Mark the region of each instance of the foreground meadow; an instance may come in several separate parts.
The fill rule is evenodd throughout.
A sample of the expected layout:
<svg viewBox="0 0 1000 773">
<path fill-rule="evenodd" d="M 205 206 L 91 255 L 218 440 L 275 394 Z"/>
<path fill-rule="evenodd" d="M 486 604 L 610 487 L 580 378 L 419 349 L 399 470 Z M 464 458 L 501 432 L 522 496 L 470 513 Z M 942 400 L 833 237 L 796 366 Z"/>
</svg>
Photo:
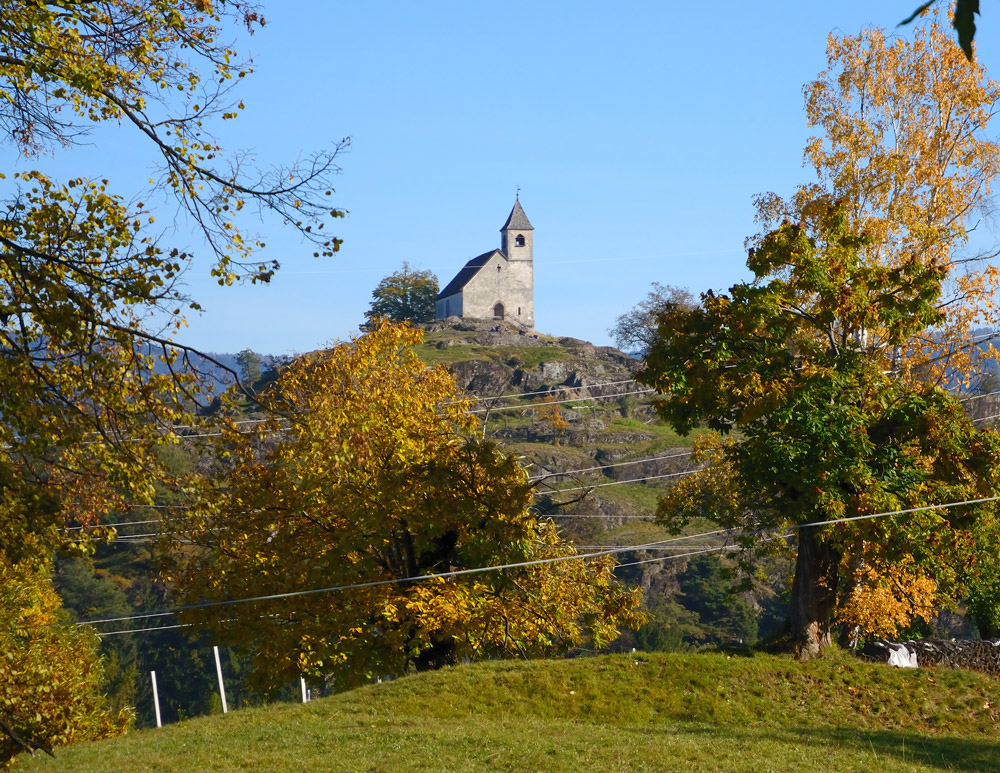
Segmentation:
<svg viewBox="0 0 1000 773">
<path fill-rule="evenodd" d="M 775 656 L 731 657 L 720 654 L 635 654 L 571 660 L 481 663 L 386 682 L 311 702 L 244 709 L 57 751 L 57 758 L 22 758 L 19 771 L 44 771 L 357 770 L 688 770 L 777 771 L 802 769 L 903 771 L 942 770 L 967 771 L 1000 770 L 1000 738 L 997 734 L 1000 683 L 980 674 L 951 670 L 902 671 L 863 663 L 841 654 L 805 664 Z"/>
</svg>

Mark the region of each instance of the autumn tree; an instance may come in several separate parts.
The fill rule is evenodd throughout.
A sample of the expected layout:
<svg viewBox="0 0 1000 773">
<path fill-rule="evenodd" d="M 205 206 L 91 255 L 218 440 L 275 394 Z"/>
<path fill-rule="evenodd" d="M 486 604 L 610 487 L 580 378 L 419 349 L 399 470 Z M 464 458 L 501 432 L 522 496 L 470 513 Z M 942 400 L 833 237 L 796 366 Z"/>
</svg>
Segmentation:
<svg viewBox="0 0 1000 773">
<path fill-rule="evenodd" d="M 951 13 L 952 17 L 951 23 L 956 32 L 958 43 L 967 59 L 971 62 L 973 58 L 973 44 L 977 30 L 974 16 L 980 15 L 979 0 L 955 0 Z M 910 24 L 938 2 L 938 0 L 927 0 L 914 10 L 912 14 L 901 22 L 900 26 Z"/>
<path fill-rule="evenodd" d="M 189 349 L 175 338 L 187 310 L 198 308 L 177 283 L 194 256 L 168 244 L 150 202 L 167 201 L 166 212 L 200 235 L 218 283 L 267 282 L 278 264 L 259 260 L 264 243 L 252 230 L 259 217 L 297 229 L 316 255 L 331 255 L 340 243 L 322 229 L 340 211 L 331 207 L 329 181 L 337 148 L 306 156 L 303 164 L 257 171 L 245 153 L 228 151 L 213 134 L 244 109 L 233 90 L 250 71 L 224 39 L 234 25 L 255 29 L 264 24 L 255 6 L 236 0 L 107 0 L 103 2 L 5 2 L 0 19 L 0 141 L 10 152 L 0 173 L 0 486 L 0 570 L 22 576 L 44 571 L 53 546 L 63 540 L 66 522 L 92 525 L 107 513 L 152 500 L 152 481 L 163 477 L 154 447 L 175 440 L 171 427 L 189 422 L 188 409 L 202 398 L 197 379 L 182 374 Z M 121 189 L 113 180 L 54 175 L 39 169 L 38 156 L 64 153 L 100 125 L 99 143 L 127 132 L 146 147 L 157 170 L 146 190 Z M 11 738 L 29 731 L 16 723 L 34 715 L 0 702 L 0 726 Z M 31 670 L 44 660 L 31 656 L 30 637 L 9 638 L 11 661 Z M 8 677 L 32 683 L 40 674 L 27 671 Z M 53 739 L 72 735 L 51 725 Z M 157 372 L 154 357 L 165 362 L 167 373 Z M 90 649 L 81 646 L 77 657 L 86 661 Z M 83 691 L 92 683 L 81 678 L 74 683 Z M 29 735 L 46 734 L 43 728 L 31 726 Z"/>
<path fill-rule="evenodd" d="M 726 295 L 704 293 L 700 309 L 672 308 L 659 317 L 658 338 L 637 378 L 662 394 L 655 407 L 676 430 L 685 434 L 702 423 L 723 434 L 738 430 L 739 434 L 707 451 L 716 457 L 703 473 L 727 485 L 706 493 L 691 481 L 660 505 L 659 518 L 677 528 L 693 515 L 712 514 L 722 525 L 740 530 L 746 557 L 765 540 L 788 537 L 797 546 L 790 614 L 792 632 L 801 655 L 814 655 L 830 643 L 835 611 L 859 592 L 891 591 L 876 580 L 897 569 L 940 600 L 962 593 L 968 567 L 975 563 L 973 526 L 994 519 L 992 506 L 939 508 L 887 518 L 840 522 L 853 517 L 993 496 L 999 488 L 1000 437 L 991 432 L 977 432 L 955 398 L 941 388 L 897 378 L 898 355 L 915 336 L 942 319 L 939 303 L 946 267 L 914 257 L 897 267 L 869 261 L 871 239 L 854 231 L 844 205 L 815 203 L 804 223 L 786 224 L 762 238 L 746 263 L 756 280 L 734 285 Z M 856 597 L 854 613 L 860 616 L 863 599 Z"/>
<path fill-rule="evenodd" d="M 869 237 L 861 252 L 865 262 L 899 268 L 915 259 L 945 271 L 938 307 L 945 313 L 937 324 L 917 333 L 904 349 L 899 367 L 938 384 L 957 372 L 973 378 L 978 354 L 971 330 L 997 324 L 992 300 L 1000 274 L 987 255 L 968 253 L 969 234 L 987 215 L 993 182 L 1000 167 L 1000 150 L 986 132 L 996 110 L 1000 89 L 979 64 L 970 64 L 943 30 L 943 10 L 914 31 L 912 40 L 887 36 L 883 30 L 864 30 L 857 35 L 829 36 L 826 69 L 804 88 L 807 122 L 819 132 L 806 144 L 805 163 L 816 173 L 816 181 L 800 186 L 789 199 L 770 193 L 757 197 L 758 217 L 767 233 L 785 221 L 802 221 L 815 201 L 840 200 L 852 229 Z M 988 359 L 996 356 L 996 350 L 987 348 Z"/>
<path fill-rule="evenodd" d="M 549 522 L 540 522 L 531 514 L 532 486 L 521 463 L 493 443 L 475 437 L 476 420 L 446 369 L 425 367 L 411 350 L 422 338 L 418 330 L 382 321 L 364 336 L 292 363 L 274 384 L 274 409 L 287 418 L 263 424 L 252 436 L 227 429 L 226 442 L 233 467 L 227 478 L 203 497 L 200 507 L 172 524 L 175 538 L 188 547 L 173 552 L 171 574 L 182 600 L 217 601 L 327 588 L 333 590 L 184 613 L 185 621 L 209 627 L 221 641 L 252 653 L 257 687 L 271 688 L 304 675 L 348 687 L 371 677 L 439 667 L 465 658 L 557 652 L 588 642 L 599 647 L 617 636 L 618 625 L 639 622 L 637 591 L 626 590 L 615 581 L 610 557 L 566 560 L 576 553 Z M 538 561 L 535 565 L 426 579 L 422 576 Z M 262 443 L 261 432 L 275 433 Z"/>
<path fill-rule="evenodd" d="M 187 349 L 171 335 L 182 327 L 185 310 L 198 307 L 176 283 L 193 256 L 165 244 L 148 202 L 169 193 L 212 257 L 212 273 L 223 286 L 245 279 L 266 282 L 278 265 L 256 258 L 265 243 L 243 227 L 247 217 L 276 217 L 299 231 L 318 255 L 331 255 L 340 241 L 321 232 L 329 217 L 339 215 L 326 197 L 336 149 L 308 157 L 302 166 L 257 173 L 242 154 L 227 152 L 209 130 L 238 115 L 243 105 L 231 90 L 250 71 L 223 40 L 227 23 L 259 27 L 264 24 L 255 7 L 237 0 L 114 0 L 98 3 L 54 2 L 6 4 L 0 23 L 0 137 L 17 156 L 9 158 L 0 199 L 0 409 L 0 445 L 13 470 L 0 509 L 0 536 L 8 552 L 30 553 L 69 514 L 86 523 L 110 509 L 150 498 L 149 470 L 156 462 L 146 447 L 170 439 L 169 429 L 198 397 L 198 385 L 180 374 Z M 160 166 L 147 191 L 117 190 L 114 181 L 56 177 L 29 167 L 38 154 L 63 151 L 100 123 L 103 131 L 131 131 Z M 29 512 L 18 509 L 18 488 L 43 485 L 56 497 Z M 154 371 L 154 354 L 170 366 L 165 376 Z"/>
<path fill-rule="evenodd" d="M 54 746 L 103 737 L 121 732 L 130 720 L 128 712 L 113 713 L 97 693 L 103 676 L 96 654 L 97 636 L 83 628 L 53 626 L 60 601 L 46 575 L 45 567 L 34 568 L 0 562 L 0 674 L 0 769 L 6 770 L 15 756 L 21 753 L 51 752 Z"/>
<path fill-rule="evenodd" d="M 560 399 L 561 394 L 551 392 L 544 395 L 534 398 L 532 407 L 533 417 L 544 424 L 548 424 L 551 429 L 554 441 L 558 445 L 560 437 L 571 427 L 570 423 L 564 415 Z"/>
<path fill-rule="evenodd" d="M 372 294 L 373 299 L 370 309 L 365 312 L 366 322 L 361 329 L 367 329 L 377 320 L 383 318 L 398 322 L 424 323 L 434 319 L 436 298 L 438 293 L 438 279 L 432 271 L 412 269 L 406 261 L 401 269 L 383 278 Z"/>
</svg>

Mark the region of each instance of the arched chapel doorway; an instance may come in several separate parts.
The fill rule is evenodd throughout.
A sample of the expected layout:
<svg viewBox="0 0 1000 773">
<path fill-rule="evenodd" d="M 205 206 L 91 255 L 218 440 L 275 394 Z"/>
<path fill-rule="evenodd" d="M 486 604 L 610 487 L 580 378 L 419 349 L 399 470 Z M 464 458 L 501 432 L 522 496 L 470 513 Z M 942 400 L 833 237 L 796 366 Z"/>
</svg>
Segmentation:
<svg viewBox="0 0 1000 773">
<path fill-rule="evenodd" d="M 505 316 L 505 312 L 504 305 L 499 301 L 493 308 L 493 313 L 494 317 L 502 320 Z"/>
</svg>

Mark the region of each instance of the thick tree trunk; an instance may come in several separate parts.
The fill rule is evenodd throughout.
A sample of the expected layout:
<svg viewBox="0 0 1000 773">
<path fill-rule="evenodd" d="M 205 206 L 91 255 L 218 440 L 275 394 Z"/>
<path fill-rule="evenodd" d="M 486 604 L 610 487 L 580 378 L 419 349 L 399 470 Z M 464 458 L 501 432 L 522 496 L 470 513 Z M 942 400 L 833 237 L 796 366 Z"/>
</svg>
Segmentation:
<svg viewBox="0 0 1000 773">
<path fill-rule="evenodd" d="M 457 665 L 457 652 L 454 640 L 434 640 L 431 646 L 421 651 L 413 661 L 415 669 L 419 672 L 439 669 L 445 666 Z"/>
<path fill-rule="evenodd" d="M 799 529 L 796 568 L 791 595 L 791 632 L 796 641 L 799 658 L 807 659 L 817 655 L 831 643 L 831 621 L 836 602 L 839 566 L 841 555 L 839 550 L 818 540 L 815 528 Z"/>
</svg>

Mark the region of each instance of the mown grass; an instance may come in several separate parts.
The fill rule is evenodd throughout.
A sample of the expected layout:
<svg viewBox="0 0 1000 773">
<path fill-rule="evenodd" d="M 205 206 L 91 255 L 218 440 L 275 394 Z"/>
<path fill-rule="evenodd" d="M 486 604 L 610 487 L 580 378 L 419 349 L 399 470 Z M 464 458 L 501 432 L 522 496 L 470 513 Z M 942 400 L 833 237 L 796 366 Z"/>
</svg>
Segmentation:
<svg viewBox="0 0 1000 773">
<path fill-rule="evenodd" d="M 775 656 L 736 657 L 702 654 L 634 654 L 574 660 L 484 663 L 404 678 L 301 705 L 281 705 L 205 718 L 107 741 L 58 750 L 59 759 L 30 759 L 22 770 L 129 771 L 260 770 L 658 770 L 778 771 L 787 770 L 1000 770 L 1000 741 L 997 730 L 1000 683 L 980 674 L 947 670 L 900 671 L 860 662 L 843 655 L 803 664 Z"/>
</svg>

